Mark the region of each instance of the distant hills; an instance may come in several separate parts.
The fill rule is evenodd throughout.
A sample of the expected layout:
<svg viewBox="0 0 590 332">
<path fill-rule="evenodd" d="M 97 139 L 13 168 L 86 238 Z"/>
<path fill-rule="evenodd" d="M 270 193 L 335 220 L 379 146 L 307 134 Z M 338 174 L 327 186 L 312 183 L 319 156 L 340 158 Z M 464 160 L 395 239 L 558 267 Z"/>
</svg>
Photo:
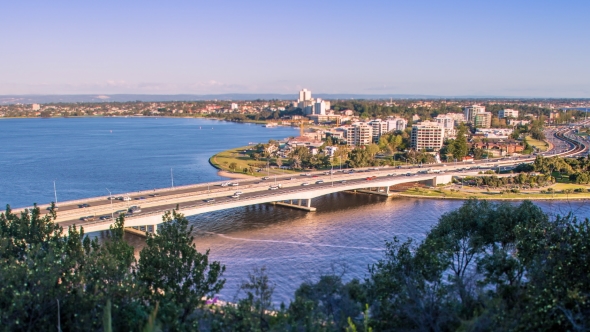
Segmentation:
<svg viewBox="0 0 590 332">
<path fill-rule="evenodd" d="M 220 101 L 241 100 L 258 100 L 256 99 L 269 100 L 275 99 L 282 100 L 297 100 L 297 94 L 247 94 L 231 93 L 229 94 L 211 94 L 203 95 L 187 94 L 165 95 L 139 94 L 90 94 L 68 95 L 0 95 L 0 105 L 15 104 L 19 103 L 24 104 L 31 104 L 36 103 L 40 104 L 53 103 L 84 103 L 107 102 L 131 102 L 135 101 L 152 102 L 187 101 L 212 101 L 216 100 Z M 447 96 L 390 94 L 329 94 L 317 93 L 312 95 L 314 97 L 331 100 L 338 99 L 398 99 L 510 99 L 514 100 L 524 98 L 512 97 L 490 96 L 455 96 L 451 97 Z M 539 99 L 537 98 L 525 98 L 528 99 Z"/>
</svg>

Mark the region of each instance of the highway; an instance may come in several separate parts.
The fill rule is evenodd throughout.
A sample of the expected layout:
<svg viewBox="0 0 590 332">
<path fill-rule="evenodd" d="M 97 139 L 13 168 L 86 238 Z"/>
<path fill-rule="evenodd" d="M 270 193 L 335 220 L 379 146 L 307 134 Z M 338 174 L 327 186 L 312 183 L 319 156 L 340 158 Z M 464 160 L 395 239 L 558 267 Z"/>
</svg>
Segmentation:
<svg viewBox="0 0 590 332">
<path fill-rule="evenodd" d="M 129 194 L 119 194 L 112 197 L 130 197 L 131 201 L 111 200 L 109 196 L 59 203 L 57 222 L 65 228 L 74 224 L 86 227 L 93 225 L 112 223 L 111 216 L 117 217 L 117 212 L 126 212 L 131 206 L 141 206 L 141 212 L 132 214 L 126 213 L 126 224 L 135 219 L 142 219 L 156 215 L 160 218 L 164 211 L 179 207 L 181 212 L 190 210 L 199 211 L 211 211 L 238 206 L 248 205 L 250 201 L 258 201 L 272 202 L 273 198 L 288 197 L 285 199 L 310 199 L 318 193 L 344 191 L 394 183 L 421 181 L 434 178 L 437 174 L 418 173 L 429 169 L 443 172 L 447 175 L 474 174 L 480 171 L 502 167 L 510 167 L 520 163 L 533 161 L 536 156 L 526 157 L 520 156 L 476 161 L 468 163 L 462 162 L 416 166 L 387 167 L 356 169 L 352 172 L 346 169 L 336 170 L 332 173 L 324 171 L 306 173 L 306 175 L 293 175 L 275 176 L 266 180 L 256 178 L 237 181 L 233 180 L 140 192 Z M 587 153 L 587 145 L 571 135 L 569 127 L 556 130 L 548 129 L 546 133 L 553 148 L 541 155 L 576 156 Z M 243 192 L 239 197 L 231 197 L 237 191 Z M 231 183 L 235 185 L 221 186 L 222 183 Z M 278 187 L 282 188 L 270 190 L 269 187 Z M 49 205 L 45 205 L 40 207 L 44 209 Z"/>
</svg>

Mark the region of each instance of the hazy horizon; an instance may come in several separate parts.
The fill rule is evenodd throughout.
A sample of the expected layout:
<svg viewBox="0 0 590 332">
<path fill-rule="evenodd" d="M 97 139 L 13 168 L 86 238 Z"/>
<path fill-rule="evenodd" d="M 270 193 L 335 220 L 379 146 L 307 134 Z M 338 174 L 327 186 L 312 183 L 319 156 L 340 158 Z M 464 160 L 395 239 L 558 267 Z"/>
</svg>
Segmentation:
<svg viewBox="0 0 590 332">
<path fill-rule="evenodd" d="M 110 0 L 95 3 L 51 1 L 6 2 L 3 7 L 5 15 L 0 22 L 0 34 L 5 50 L 0 53 L 0 96 L 29 95 L 103 95 L 125 94 L 146 95 L 287 94 L 296 96 L 298 89 L 309 88 L 314 94 L 395 95 L 433 96 L 441 98 L 590 98 L 590 32 L 585 21 L 590 5 L 588 1 L 569 1 L 565 3 L 530 1 L 497 1 L 490 3 L 459 1 L 417 1 L 413 2 L 371 1 L 360 3 L 353 1 L 285 1 L 281 2 L 253 1 L 194 2 L 176 1 L 119 2 Z"/>
</svg>

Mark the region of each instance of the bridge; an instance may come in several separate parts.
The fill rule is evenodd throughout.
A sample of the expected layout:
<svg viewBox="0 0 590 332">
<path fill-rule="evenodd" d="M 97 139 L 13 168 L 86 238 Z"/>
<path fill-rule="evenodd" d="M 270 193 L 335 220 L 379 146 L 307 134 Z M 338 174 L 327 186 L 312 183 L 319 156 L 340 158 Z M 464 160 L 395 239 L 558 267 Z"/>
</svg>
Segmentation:
<svg viewBox="0 0 590 332">
<path fill-rule="evenodd" d="M 60 203 L 56 221 L 67 231 L 68 226 L 75 225 L 84 227 L 85 232 L 108 230 L 120 213 L 125 213 L 125 226 L 130 227 L 139 227 L 143 230 L 156 232 L 164 212 L 176 208 L 187 216 L 251 205 L 269 203 L 291 208 L 313 211 L 312 200 L 317 197 L 338 192 L 360 192 L 378 195 L 391 196 L 390 186 L 411 182 L 428 182 L 433 186 L 451 181 L 452 177 L 473 175 L 490 170 L 534 161 L 535 156 L 481 160 L 469 163 L 461 162 L 457 163 L 403 166 L 356 169 L 352 172 L 340 169 L 326 172 L 312 172 L 304 174 L 277 176 L 266 180 L 256 178 L 230 182 L 226 181 L 200 184 L 167 189 L 138 192 L 129 195 L 129 201 L 117 200 L 112 196 L 107 196 Z M 588 149 L 585 144 L 569 133 L 570 129 L 551 131 L 551 135 L 558 143 L 563 145 L 561 150 L 554 148 L 542 154 L 548 156 L 576 156 L 587 153 Z M 142 207 L 131 213 L 133 205 Z M 49 206 L 43 204 L 40 208 L 44 209 Z M 233 194 L 240 191 L 239 195 Z"/>
</svg>

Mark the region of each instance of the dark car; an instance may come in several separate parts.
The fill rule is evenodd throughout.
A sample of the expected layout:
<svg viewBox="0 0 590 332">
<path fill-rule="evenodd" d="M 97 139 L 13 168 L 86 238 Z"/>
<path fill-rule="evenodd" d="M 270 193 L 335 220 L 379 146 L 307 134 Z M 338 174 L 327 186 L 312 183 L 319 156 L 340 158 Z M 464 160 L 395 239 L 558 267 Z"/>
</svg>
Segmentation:
<svg viewBox="0 0 590 332">
<path fill-rule="evenodd" d="M 79 204 L 78 207 L 81 208 L 86 208 L 90 207 L 90 205 L 86 203 L 82 204 Z"/>
</svg>

